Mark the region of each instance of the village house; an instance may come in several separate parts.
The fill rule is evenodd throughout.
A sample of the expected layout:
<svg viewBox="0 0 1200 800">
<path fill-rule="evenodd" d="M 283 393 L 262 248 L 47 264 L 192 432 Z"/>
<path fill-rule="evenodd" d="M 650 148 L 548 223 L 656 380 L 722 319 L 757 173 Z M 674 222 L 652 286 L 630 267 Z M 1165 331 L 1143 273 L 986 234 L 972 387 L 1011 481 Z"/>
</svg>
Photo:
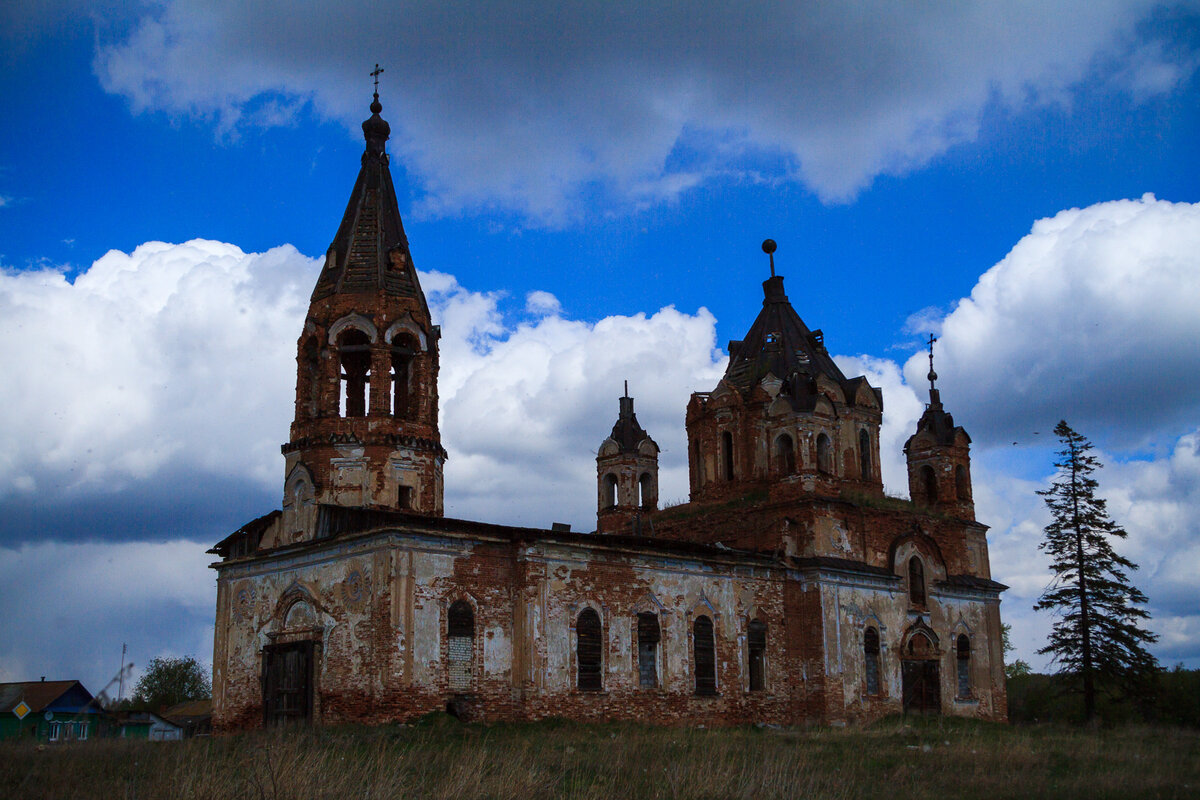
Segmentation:
<svg viewBox="0 0 1200 800">
<path fill-rule="evenodd" d="M 929 403 L 906 446 L 911 501 L 885 496 L 879 467 L 883 394 L 863 377 L 846 377 L 829 355 L 820 330 L 809 330 L 788 300 L 772 254 L 762 307 L 743 339 L 729 343 L 729 367 L 715 387 L 693 394 L 685 410 L 691 500 L 673 508 L 658 509 L 658 446 L 636 419 L 633 397 L 619 397 L 615 425 L 597 419 L 597 524 L 593 533 L 515 527 L 447 518 L 443 512 L 443 449 L 438 426 L 439 326 L 433 325 L 400 217 L 385 147 L 390 131 L 376 94 L 363 129 L 366 145 L 354 189 L 315 286 L 298 344 L 295 413 L 284 455 L 283 506 L 245 525 L 216 545 L 218 583 L 213 681 L 213 725 L 223 731 L 292 720 L 326 723 L 399 721 L 442 709 L 471 720 L 618 719 L 677 724 L 846 723 L 903 711 L 1003 720 L 1007 717 L 999 606 L 1003 586 L 991 579 L 985 526 L 974 520 L 968 436 L 941 404 L 931 358 Z"/>
</svg>

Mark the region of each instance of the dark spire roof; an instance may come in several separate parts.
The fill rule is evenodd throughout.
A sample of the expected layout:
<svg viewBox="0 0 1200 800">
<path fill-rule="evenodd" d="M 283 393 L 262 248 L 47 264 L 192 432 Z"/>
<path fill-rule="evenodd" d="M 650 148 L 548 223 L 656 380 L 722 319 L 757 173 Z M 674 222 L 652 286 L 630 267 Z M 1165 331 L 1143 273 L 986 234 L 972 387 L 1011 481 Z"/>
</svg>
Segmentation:
<svg viewBox="0 0 1200 800">
<path fill-rule="evenodd" d="M 807 384 L 822 374 L 842 385 L 847 379 L 826 351 L 821 331 L 811 331 L 790 304 L 784 291 L 783 276 L 773 276 L 763 282 L 764 296 L 763 307 L 743 340 L 729 342 L 730 360 L 724 377 L 727 382 L 745 391 L 752 390 L 769 373 L 790 384 L 794 375 Z"/>
<path fill-rule="evenodd" d="M 327 252 L 325 264 L 312 296 L 316 300 L 337 293 L 375 293 L 381 291 L 389 295 L 418 298 L 423 308 L 426 304 L 413 265 L 392 182 L 385 145 L 390 135 L 390 125 L 379 116 L 382 108 L 376 93 L 370 107 L 372 114 L 362 125 L 366 146 L 361 161 L 361 168 L 339 229 Z"/>
<path fill-rule="evenodd" d="M 633 398 L 629 397 L 626 383 L 625 396 L 620 398 L 620 406 L 619 417 L 612 430 L 610 436 L 618 445 L 621 452 L 635 452 L 642 441 L 649 439 L 657 447 L 646 431 L 640 426 L 633 409 Z"/>
<path fill-rule="evenodd" d="M 929 370 L 927 377 L 930 383 L 929 393 L 930 401 L 918 423 L 917 428 L 917 433 L 926 432 L 933 436 L 939 445 L 953 445 L 958 431 L 962 431 L 965 436 L 965 430 L 955 426 L 952 415 L 945 411 L 940 398 L 940 393 L 936 386 L 937 374 L 934 369 L 933 360 L 933 345 L 938 339 L 930 334 L 928 345 Z"/>
</svg>

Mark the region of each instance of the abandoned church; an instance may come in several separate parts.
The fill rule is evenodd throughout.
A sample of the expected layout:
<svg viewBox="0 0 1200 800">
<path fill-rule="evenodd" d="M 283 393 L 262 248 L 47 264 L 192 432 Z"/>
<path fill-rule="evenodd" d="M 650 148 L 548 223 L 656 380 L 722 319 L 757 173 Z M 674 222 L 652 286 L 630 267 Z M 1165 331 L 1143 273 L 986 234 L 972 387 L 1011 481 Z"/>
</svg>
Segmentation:
<svg viewBox="0 0 1200 800">
<path fill-rule="evenodd" d="M 385 148 L 390 132 L 376 93 L 357 181 L 314 288 L 298 346 L 295 413 L 284 455 L 283 507 L 248 523 L 216 545 L 217 594 L 213 676 L 214 724 L 225 731 L 291 720 L 324 723 L 403 721 L 440 709 L 470 720 L 617 719 L 673 724 L 844 724 L 901 712 L 1006 719 L 999 605 L 1004 586 L 991 579 L 985 526 L 974 520 L 968 436 L 941 404 L 931 358 L 929 404 L 905 446 L 911 501 L 885 496 L 880 471 L 881 392 L 862 377 L 847 378 L 790 304 L 772 258 L 761 309 L 742 340 L 728 343 L 728 367 L 716 386 L 692 394 L 685 411 L 690 479 L 689 503 L 658 509 L 658 445 L 636 419 L 633 397 L 619 397 L 615 425 L 596 419 L 597 520 L 594 533 L 516 527 L 447 518 L 443 512 L 443 449 L 438 424 L 439 343 L 401 221 Z"/>
</svg>

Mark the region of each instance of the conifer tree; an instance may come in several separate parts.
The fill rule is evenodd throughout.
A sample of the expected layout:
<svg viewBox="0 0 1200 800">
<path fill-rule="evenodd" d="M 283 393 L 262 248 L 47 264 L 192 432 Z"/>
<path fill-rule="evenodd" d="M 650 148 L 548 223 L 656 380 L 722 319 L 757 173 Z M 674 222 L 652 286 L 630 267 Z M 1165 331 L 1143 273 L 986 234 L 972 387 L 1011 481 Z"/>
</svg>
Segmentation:
<svg viewBox="0 0 1200 800">
<path fill-rule="evenodd" d="M 1051 655 L 1061 675 L 1068 676 L 1081 687 L 1086 720 L 1095 720 L 1097 689 L 1135 691 L 1158 669 L 1157 661 L 1144 647 L 1158 637 L 1139 626 L 1150 614 L 1138 605 L 1147 602 L 1144 594 L 1131 584 L 1128 574 L 1138 566 L 1112 549 L 1111 538 L 1126 538 L 1127 533 L 1109 518 L 1105 500 L 1096 496 L 1098 484 L 1092 474 L 1103 465 L 1091 452 L 1092 444 L 1061 420 L 1054 431 L 1063 446 L 1055 465 L 1060 471 L 1049 489 L 1040 491 L 1053 516 L 1039 547 L 1050 555 L 1055 578 L 1037 601 L 1035 610 L 1051 610 L 1060 614 L 1046 646 L 1038 652 Z"/>
</svg>

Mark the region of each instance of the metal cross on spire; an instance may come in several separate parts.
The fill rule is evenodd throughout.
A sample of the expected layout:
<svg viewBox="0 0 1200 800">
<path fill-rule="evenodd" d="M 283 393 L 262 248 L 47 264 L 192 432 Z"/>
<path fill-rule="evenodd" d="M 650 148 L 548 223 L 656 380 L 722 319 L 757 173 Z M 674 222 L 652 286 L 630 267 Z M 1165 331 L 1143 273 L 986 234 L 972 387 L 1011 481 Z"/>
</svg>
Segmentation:
<svg viewBox="0 0 1200 800">
<path fill-rule="evenodd" d="M 374 77 L 374 93 L 377 99 L 378 95 L 379 75 L 385 71 L 377 62 L 374 69 L 370 74 Z"/>
<path fill-rule="evenodd" d="M 935 383 L 937 376 L 933 366 L 934 354 L 933 345 L 938 339 L 930 332 L 928 343 L 929 372 L 927 377 L 930 382 L 931 391 L 935 389 Z"/>
</svg>

